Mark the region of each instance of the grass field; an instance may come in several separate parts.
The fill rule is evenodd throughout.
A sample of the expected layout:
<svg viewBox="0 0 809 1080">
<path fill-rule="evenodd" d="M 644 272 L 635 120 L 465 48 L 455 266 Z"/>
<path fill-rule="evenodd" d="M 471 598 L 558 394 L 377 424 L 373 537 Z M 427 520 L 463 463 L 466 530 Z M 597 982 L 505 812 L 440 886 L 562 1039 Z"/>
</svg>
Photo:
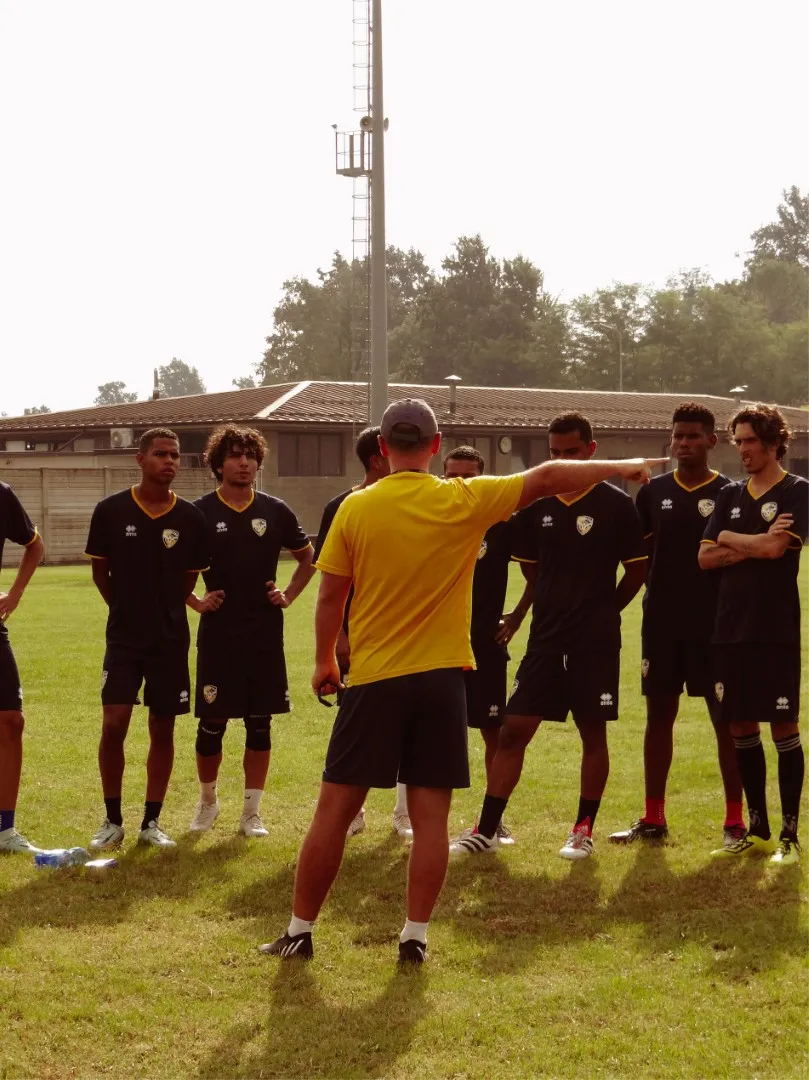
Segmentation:
<svg viewBox="0 0 809 1080">
<path fill-rule="evenodd" d="M 186 831 L 196 799 L 193 719 L 177 721 L 177 765 L 161 823 L 180 843 L 169 853 L 138 850 L 134 841 L 142 805 L 146 743 L 143 710 L 133 719 L 124 794 L 127 842 L 118 868 L 93 881 L 79 871 L 37 872 L 27 856 L 0 858 L 0 1077 L 681 1077 L 782 1078 L 808 1075 L 806 926 L 799 898 L 806 870 L 710 862 L 706 853 L 721 840 L 723 805 L 710 726 L 702 703 L 687 700 L 678 724 L 668 806 L 672 840 L 664 849 L 613 849 L 605 837 L 642 811 L 642 701 L 637 689 L 639 604 L 626 616 L 621 719 L 611 731 L 612 772 L 596 830 L 596 857 L 579 865 L 556 856 L 578 805 L 578 736 L 571 724 L 539 731 L 507 815 L 519 842 L 496 857 L 452 866 L 429 933 L 431 960 L 422 972 L 400 973 L 393 962 L 401 924 L 407 851 L 390 829 L 391 792 L 370 795 L 367 832 L 351 841 L 339 881 L 318 923 L 315 963 L 282 965 L 255 950 L 286 926 L 296 851 L 312 815 L 332 714 L 307 692 L 312 652 L 313 587 L 288 613 L 286 642 L 295 712 L 274 721 L 274 760 L 264 808 L 271 839 L 249 842 L 234 834 L 241 806 L 241 724 L 228 734 L 220 787 L 223 812 L 213 832 L 195 841 Z M 19 827 L 42 846 L 85 845 L 104 814 L 96 765 L 104 610 L 85 567 L 42 569 L 9 625 L 25 685 L 27 725 Z M 470 748 L 474 787 L 455 798 L 452 828 L 471 824 L 484 789 L 481 743 L 473 732 Z M 775 754 L 767 745 L 772 812 L 778 818 Z M 522 653 L 524 630 L 511 652 Z"/>
</svg>

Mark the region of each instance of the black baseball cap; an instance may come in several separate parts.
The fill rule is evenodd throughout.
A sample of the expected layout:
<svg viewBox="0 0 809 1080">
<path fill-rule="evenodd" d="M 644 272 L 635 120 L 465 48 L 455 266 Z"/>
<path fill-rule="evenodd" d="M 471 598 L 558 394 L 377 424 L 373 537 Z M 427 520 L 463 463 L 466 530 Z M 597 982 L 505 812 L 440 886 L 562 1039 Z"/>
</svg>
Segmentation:
<svg viewBox="0 0 809 1080">
<path fill-rule="evenodd" d="M 383 415 L 381 422 L 381 436 L 387 443 L 402 447 L 416 444 L 434 437 L 438 432 L 437 420 L 431 407 L 422 399 L 405 398 L 390 404 Z"/>
</svg>

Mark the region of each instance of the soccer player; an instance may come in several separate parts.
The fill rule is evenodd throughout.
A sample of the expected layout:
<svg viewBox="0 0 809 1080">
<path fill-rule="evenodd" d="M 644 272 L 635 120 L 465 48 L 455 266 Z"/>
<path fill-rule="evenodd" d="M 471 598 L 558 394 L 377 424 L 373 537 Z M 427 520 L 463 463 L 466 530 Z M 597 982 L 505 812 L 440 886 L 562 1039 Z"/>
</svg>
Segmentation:
<svg viewBox="0 0 809 1080">
<path fill-rule="evenodd" d="M 526 582 L 523 594 L 512 612 L 504 612 L 513 542 L 513 520 L 492 525 L 484 536 L 475 566 L 472 593 L 471 639 L 476 667 L 465 672 L 468 727 L 480 730 L 485 749 L 484 757 L 487 781 L 496 750 L 507 701 L 507 667 L 509 656 L 506 646 L 518 629 L 531 606 L 533 594 L 533 575 Z M 461 446 L 449 452 L 444 458 L 443 475 L 448 479 L 459 477 L 468 479 L 485 473 L 485 460 L 478 450 L 469 446 Z M 507 844 L 514 843 L 511 831 L 501 819 L 497 832 L 500 842 Z"/>
<path fill-rule="evenodd" d="M 157 825 L 173 766 L 175 716 L 189 712 L 188 629 L 185 601 L 193 589 L 199 572 L 208 566 L 205 520 L 199 510 L 170 490 L 180 464 L 179 439 L 167 428 L 153 428 L 142 435 L 136 460 L 141 471 L 141 483 L 101 500 L 93 513 L 85 552 L 92 560 L 93 581 L 109 609 L 101 686 L 103 719 L 98 758 L 107 817 L 90 842 L 91 850 L 104 850 L 118 846 L 125 839 L 121 807 L 125 739 L 141 685 L 145 681 L 144 704 L 148 707 L 150 746 L 146 767 L 147 777 L 145 809 L 138 842 L 164 848 L 176 845 Z"/>
<path fill-rule="evenodd" d="M 211 564 L 203 575 L 207 591 L 201 599 L 191 594 L 186 603 L 200 614 L 195 709 L 198 725 L 195 750 L 201 795 L 189 829 L 196 832 L 210 830 L 219 814 L 217 779 L 222 757 L 223 738 L 229 718 L 243 718 L 245 729 L 244 771 L 246 791 L 238 830 L 247 837 L 268 836 L 259 812 L 270 761 L 272 715 L 290 711 L 283 637 L 283 612 L 305 588 L 313 576 L 312 547 L 292 510 L 282 500 L 255 490 L 253 485 L 267 448 L 262 434 L 251 428 L 223 427 L 212 432 L 204 456 L 220 486 L 194 502 L 206 520 Z M 289 550 L 298 563 L 284 591 L 275 585 L 281 549 Z"/>
<path fill-rule="evenodd" d="M 799 860 L 798 817 L 804 774 L 804 757 L 798 726 L 800 674 L 800 605 L 797 580 L 801 548 L 809 530 L 809 482 L 784 470 L 781 464 L 791 435 L 782 414 L 774 406 L 758 405 L 741 409 L 730 421 L 729 432 L 750 479 L 731 483 L 720 491 L 699 552 L 699 565 L 706 570 L 721 570 L 717 614 L 713 639 L 715 656 L 715 694 L 723 721 L 729 724 L 748 808 L 749 832 L 735 843 L 712 852 L 721 858 L 770 853 L 772 863 L 793 864 Z M 760 733 L 760 725 L 768 722 L 777 752 L 782 824 L 778 842 L 771 835 L 766 802 L 766 761 Z"/>
<path fill-rule="evenodd" d="M 714 416 L 705 406 L 684 402 L 673 412 L 671 450 L 678 466 L 639 490 L 636 503 L 649 553 L 647 581 L 643 603 L 641 689 L 646 699 L 647 718 L 644 740 L 645 814 L 625 831 L 614 833 L 608 838 L 614 843 L 629 843 L 636 840 L 661 841 L 669 835 L 665 812 L 666 785 L 673 757 L 673 730 L 684 688 L 690 697 L 704 697 L 715 732 L 726 805 L 724 828 L 725 843 L 733 844 L 744 835 L 742 792 L 732 737 L 728 725 L 721 722 L 714 694 L 710 642 L 715 622 L 718 575 L 703 574 L 698 565 L 699 544 L 721 488 L 730 480 L 708 466 L 708 458 L 717 441 Z"/>
<path fill-rule="evenodd" d="M 494 850 L 498 845 L 497 826 L 521 774 L 526 748 L 543 720 L 564 722 L 571 711 L 582 742 L 581 784 L 578 814 L 559 856 L 579 860 L 593 853 L 592 831 L 610 770 L 606 722 L 617 719 L 620 659 L 620 613 L 639 591 L 645 576 L 646 553 L 637 513 L 630 497 L 616 487 L 587 477 L 586 484 L 539 501 L 518 516 L 515 525 L 514 558 L 537 567 L 533 614 L 526 654 L 519 666 L 491 770 L 478 826 L 455 840 L 452 854 L 476 854 Z M 577 412 L 566 412 L 553 419 L 548 428 L 551 461 L 587 462 L 597 450 L 589 420 Z M 623 564 L 624 574 L 616 587 L 618 565 Z"/>
<path fill-rule="evenodd" d="M 42 540 L 13 490 L 4 483 L 0 483 L 0 565 L 5 541 L 9 540 L 26 548 L 9 593 L 0 592 L 0 852 L 30 852 L 38 850 L 15 828 L 15 815 L 22 767 L 22 739 L 24 724 L 20 678 L 5 622 L 17 608 L 28 584 L 42 558 L 44 547 Z"/>
<path fill-rule="evenodd" d="M 316 659 L 312 687 L 321 696 L 342 686 L 335 648 L 351 583 L 355 588 L 350 619 L 351 677 L 332 731 L 318 805 L 298 861 L 292 918 L 285 934 L 261 950 L 285 958 L 313 956 L 312 927 L 341 864 L 348 826 L 361 807 L 370 787 L 393 787 L 398 777 L 406 785 L 413 837 L 410 859 L 407 921 L 400 937 L 399 960 L 421 964 L 425 958 L 427 923 L 445 877 L 448 852 L 447 822 L 453 788 L 469 786 L 464 668 L 474 666 L 469 634 L 473 569 L 486 529 L 541 496 L 580 488 L 614 474 L 648 480 L 649 462 L 549 462 L 516 476 L 446 481 L 430 474 L 428 465 L 441 446 L 435 416 L 424 401 L 405 399 L 388 406 L 381 423 L 380 448 L 391 464 L 391 475 L 345 499 L 335 518 L 317 563 L 322 572 L 316 617 Z"/>
<path fill-rule="evenodd" d="M 327 503 L 324 509 L 315 543 L 314 562 L 318 559 L 330 527 L 339 508 L 352 491 L 365 489 L 390 473 L 389 461 L 381 455 L 378 439 L 380 428 L 373 425 L 360 432 L 355 445 L 355 451 L 364 471 L 364 479 L 360 484 L 337 495 Z M 347 676 L 350 666 L 350 646 L 348 636 L 348 623 L 353 590 L 352 585 L 346 602 L 343 622 L 338 634 L 336 653 L 342 679 Z M 393 828 L 399 835 L 407 837 L 413 836 L 407 809 L 405 785 L 397 784 L 397 800 L 393 815 Z M 348 827 L 348 837 L 359 834 L 365 827 L 365 810 L 363 806 Z"/>
</svg>

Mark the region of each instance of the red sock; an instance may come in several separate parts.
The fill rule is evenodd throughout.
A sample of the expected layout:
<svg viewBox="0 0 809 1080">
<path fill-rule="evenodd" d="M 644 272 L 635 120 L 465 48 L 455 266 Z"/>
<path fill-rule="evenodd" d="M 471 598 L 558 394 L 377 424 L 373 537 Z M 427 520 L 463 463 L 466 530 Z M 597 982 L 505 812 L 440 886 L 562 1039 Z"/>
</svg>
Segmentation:
<svg viewBox="0 0 809 1080">
<path fill-rule="evenodd" d="M 666 825 L 665 810 L 665 799 L 654 799 L 646 798 L 644 820 L 645 822 L 660 825 Z"/>
<path fill-rule="evenodd" d="M 726 801 L 726 813 L 724 827 L 740 824 L 744 826 L 743 802 Z"/>
</svg>

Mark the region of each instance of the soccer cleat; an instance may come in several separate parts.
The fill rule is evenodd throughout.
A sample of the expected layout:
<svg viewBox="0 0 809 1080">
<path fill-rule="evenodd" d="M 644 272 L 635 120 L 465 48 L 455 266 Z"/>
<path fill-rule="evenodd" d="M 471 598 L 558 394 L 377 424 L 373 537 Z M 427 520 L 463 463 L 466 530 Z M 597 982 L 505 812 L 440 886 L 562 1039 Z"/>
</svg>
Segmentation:
<svg viewBox="0 0 809 1080">
<path fill-rule="evenodd" d="M 147 845 L 162 848 L 172 848 L 176 847 L 176 842 L 171 839 L 168 835 L 159 828 L 156 821 L 150 821 L 145 829 L 140 830 L 138 837 L 138 844 Z"/>
<path fill-rule="evenodd" d="M 749 833 L 728 846 L 713 850 L 710 854 L 715 858 L 721 858 L 751 855 L 773 855 L 780 843 L 772 837 L 766 840 L 758 836 Z"/>
<path fill-rule="evenodd" d="M 21 834 L 13 826 L 0 832 L 0 853 L 36 853 L 41 850 L 31 843 Z"/>
<path fill-rule="evenodd" d="M 124 838 L 124 831 L 123 827 L 112 823 L 106 818 L 101 826 L 92 838 L 88 846 L 91 851 L 107 850 L 118 847 L 122 842 Z"/>
<path fill-rule="evenodd" d="M 496 834 L 491 839 L 484 836 L 475 828 L 466 830 L 457 838 L 450 843 L 449 848 L 450 855 L 472 855 L 495 852 L 499 846 L 499 840 Z"/>
<path fill-rule="evenodd" d="M 220 807 L 218 801 L 211 803 L 207 803 L 200 800 L 197 805 L 193 818 L 189 826 L 189 830 L 193 832 L 202 832 L 210 830 L 213 826 L 220 812 Z"/>
<path fill-rule="evenodd" d="M 261 945 L 258 950 L 264 954 L 278 956 L 283 959 L 292 959 L 297 958 L 309 960 L 313 958 L 313 948 L 311 932 L 305 932 L 293 937 L 286 932 L 274 942 Z"/>
<path fill-rule="evenodd" d="M 409 816 L 407 812 L 393 813 L 393 828 L 399 836 L 407 838 L 412 838 L 413 834 L 413 830 Z"/>
<path fill-rule="evenodd" d="M 420 965 L 425 962 L 427 948 L 426 944 L 414 939 L 411 939 L 399 944 L 399 964 L 411 964 Z"/>
<path fill-rule="evenodd" d="M 620 844 L 630 844 L 637 840 L 642 840 L 648 842 L 664 842 L 668 836 L 668 830 L 667 825 L 648 822 L 641 819 L 632 824 L 629 829 L 610 834 L 609 842 Z"/>
<path fill-rule="evenodd" d="M 799 863 L 801 847 L 797 840 L 782 837 L 778 844 L 778 848 L 770 858 L 768 862 L 778 865 L 791 865 Z"/>
<path fill-rule="evenodd" d="M 559 852 L 560 857 L 570 860 L 580 860 L 588 857 L 593 854 L 594 848 L 593 840 L 584 827 L 574 827 L 569 833 L 565 843 Z"/>
<path fill-rule="evenodd" d="M 253 813 L 251 814 L 242 814 L 239 824 L 239 831 L 245 836 L 251 838 L 265 837 L 269 836 L 269 832 L 265 827 L 259 813 Z"/>
<path fill-rule="evenodd" d="M 352 837 L 364 831 L 366 826 L 365 813 L 364 808 L 361 808 L 359 812 L 351 822 L 348 827 L 347 832 L 347 837 Z"/>
<path fill-rule="evenodd" d="M 730 825 L 725 825 L 723 832 L 723 847 L 729 847 L 746 837 L 747 833 L 747 828 L 742 822 Z"/>
<path fill-rule="evenodd" d="M 515 841 L 512 831 L 501 819 L 496 831 L 496 835 L 500 844 L 507 845 L 513 845 Z"/>
</svg>

